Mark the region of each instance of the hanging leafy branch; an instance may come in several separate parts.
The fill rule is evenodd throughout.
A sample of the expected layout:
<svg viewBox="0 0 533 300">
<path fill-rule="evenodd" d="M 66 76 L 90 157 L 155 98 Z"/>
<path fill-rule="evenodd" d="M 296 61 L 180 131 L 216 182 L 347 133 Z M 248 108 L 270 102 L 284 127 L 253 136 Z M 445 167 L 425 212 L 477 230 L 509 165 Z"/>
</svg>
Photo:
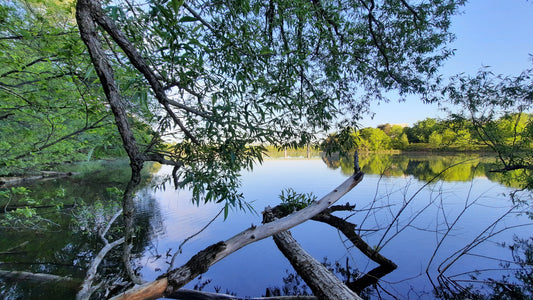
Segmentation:
<svg viewBox="0 0 533 300">
<path fill-rule="evenodd" d="M 112 149 L 120 154 L 121 149 L 114 146 L 117 137 L 105 103 L 101 101 L 91 66 L 73 20 L 71 7 L 52 1 L 42 4 L 35 1 L 13 1 L 3 2 L 0 6 L 0 93 L 0 174 L 26 173 L 29 169 L 60 162 L 85 159 L 105 155 Z"/>
<path fill-rule="evenodd" d="M 402 94 L 426 91 L 440 63 L 452 53 L 444 46 L 453 36 L 448 32 L 449 18 L 464 1 L 425 2 L 417 3 L 381 1 L 356 1 L 348 3 L 323 3 L 319 1 L 246 1 L 231 3 L 216 1 L 197 1 L 193 2 L 169 1 L 129 2 L 102 7 L 99 2 L 86 0 L 77 2 L 78 24 L 114 113 L 127 148 L 131 148 L 130 159 L 138 165 L 143 161 L 158 159 L 176 166 L 174 179 L 178 186 L 191 185 L 196 201 L 224 201 L 232 205 L 240 205 L 242 198 L 236 190 L 240 169 L 253 167 L 254 162 L 261 161 L 265 144 L 297 146 L 311 141 L 317 133 L 342 124 L 352 124 L 367 111 L 369 101 L 385 101 L 385 92 L 396 89 Z M 135 142 L 127 132 L 126 115 L 136 111 L 126 107 L 120 80 L 114 75 L 135 68 L 138 88 L 146 92 L 147 104 L 158 119 L 158 131 L 152 145 L 163 144 L 162 136 L 172 136 L 173 148 L 163 153 L 158 145 L 148 151 L 134 149 Z M 102 41 L 111 41 L 113 52 L 107 52 Z M 116 109 L 122 110 L 123 117 L 117 117 Z"/>
</svg>

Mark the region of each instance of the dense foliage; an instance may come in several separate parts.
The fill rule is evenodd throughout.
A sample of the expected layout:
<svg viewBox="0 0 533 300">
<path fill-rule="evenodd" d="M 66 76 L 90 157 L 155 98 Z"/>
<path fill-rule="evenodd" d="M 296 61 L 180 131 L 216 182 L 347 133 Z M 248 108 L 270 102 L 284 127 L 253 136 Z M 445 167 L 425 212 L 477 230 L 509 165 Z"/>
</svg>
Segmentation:
<svg viewBox="0 0 533 300">
<path fill-rule="evenodd" d="M 113 111 L 131 160 L 139 167 L 143 161 L 154 160 L 175 165 L 175 180 L 179 186 L 191 185 L 196 200 L 219 201 L 234 204 L 240 203 L 241 197 L 236 191 L 238 174 L 242 168 L 251 168 L 256 161 L 262 159 L 265 144 L 280 146 L 299 145 L 312 141 L 318 132 L 356 122 L 367 109 L 370 101 L 383 101 L 388 91 L 397 90 L 402 95 L 427 91 L 434 81 L 438 67 L 452 52 L 444 46 L 454 37 L 448 31 L 450 17 L 464 1 L 370 1 L 335 2 L 274 0 L 268 1 L 239 1 L 228 3 L 221 1 L 143 1 L 111 2 L 106 8 L 94 0 L 85 0 L 77 2 L 77 22 Z M 134 88 L 145 96 L 151 110 L 158 118 L 157 133 L 149 147 L 139 147 L 128 132 L 130 127 L 121 116 L 135 113 L 135 108 L 120 106 L 124 82 L 112 75 L 128 73 L 133 66 L 138 72 L 130 78 L 138 84 Z M 170 140 L 176 145 L 171 149 L 164 149 L 158 145 Z"/>
<path fill-rule="evenodd" d="M 72 1 L 47 1 L 45 5 L 40 1 L 14 1 L 3 1 L 0 7 L 0 175 L 25 173 L 34 168 L 42 168 L 46 165 L 63 162 L 124 155 L 119 135 L 115 128 L 106 103 L 100 92 L 101 87 L 98 83 L 85 48 L 79 36 L 74 18 Z M 151 131 L 141 113 L 137 112 L 135 120 L 141 133 Z"/>
<path fill-rule="evenodd" d="M 417 150 L 438 151 L 446 150 L 453 151 L 462 151 L 477 150 L 492 151 L 484 138 L 484 134 L 489 136 L 497 142 L 499 147 L 510 147 L 509 151 L 518 151 L 523 155 L 533 149 L 533 140 L 530 134 L 533 118 L 533 114 L 521 113 L 510 113 L 492 121 L 482 128 L 474 125 L 472 121 L 457 116 L 443 120 L 428 118 L 417 122 L 411 127 L 387 124 L 372 128 L 368 127 L 358 130 L 351 128 L 345 129 L 337 133 L 330 134 L 321 144 L 321 148 L 328 153 L 355 151 Z"/>
</svg>

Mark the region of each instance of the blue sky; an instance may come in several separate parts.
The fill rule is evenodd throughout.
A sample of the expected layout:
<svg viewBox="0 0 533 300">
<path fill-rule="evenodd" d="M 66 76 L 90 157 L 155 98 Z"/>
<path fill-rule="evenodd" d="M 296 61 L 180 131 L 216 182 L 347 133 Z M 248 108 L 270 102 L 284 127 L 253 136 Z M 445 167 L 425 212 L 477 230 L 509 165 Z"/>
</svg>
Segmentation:
<svg viewBox="0 0 533 300">
<path fill-rule="evenodd" d="M 455 56 L 448 60 L 441 70 L 445 77 L 460 73 L 475 75 L 482 66 L 490 66 L 492 71 L 497 74 L 518 75 L 524 70 L 533 66 L 529 54 L 533 54 L 533 0 L 470 0 L 462 9 L 463 13 L 453 17 L 451 30 L 456 34 L 456 41 L 449 46 L 455 50 Z M 361 127 L 374 127 L 380 124 L 389 123 L 396 124 L 407 123 L 411 125 L 417 121 L 430 117 L 436 118 L 447 116 L 439 111 L 437 105 L 430 105 L 424 104 L 415 96 L 402 103 L 392 102 L 373 106 L 372 111 L 376 113 L 373 119 L 366 118 L 361 121 Z"/>
</svg>

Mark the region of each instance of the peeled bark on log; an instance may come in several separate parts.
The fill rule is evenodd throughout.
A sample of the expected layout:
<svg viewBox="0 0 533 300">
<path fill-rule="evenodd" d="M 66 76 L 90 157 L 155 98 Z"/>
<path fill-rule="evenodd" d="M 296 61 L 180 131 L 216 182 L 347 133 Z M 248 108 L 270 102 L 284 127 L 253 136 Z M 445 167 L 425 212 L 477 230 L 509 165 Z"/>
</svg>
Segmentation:
<svg viewBox="0 0 533 300">
<path fill-rule="evenodd" d="M 192 280 L 197 276 L 206 272 L 212 265 L 234 252 L 249 244 L 289 229 L 306 221 L 330 206 L 337 201 L 359 183 L 363 177 L 363 173 L 359 171 L 347 179 L 340 185 L 321 199 L 313 204 L 286 217 L 256 227 L 254 226 L 244 231 L 225 241 L 210 246 L 192 257 L 186 264 L 163 275 L 157 280 L 134 288 L 114 297 L 113 299 L 153 299 L 162 297 L 171 294 Z"/>
<path fill-rule="evenodd" d="M 272 236 L 278 248 L 289 261 L 298 274 L 303 279 L 313 292 L 319 299 L 340 300 L 351 299 L 362 299 L 356 293 L 351 290 L 330 271 L 302 248 L 292 236 L 289 231 L 285 231 Z M 265 211 L 265 221 L 275 220 L 271 211 Z"/>
</svg>

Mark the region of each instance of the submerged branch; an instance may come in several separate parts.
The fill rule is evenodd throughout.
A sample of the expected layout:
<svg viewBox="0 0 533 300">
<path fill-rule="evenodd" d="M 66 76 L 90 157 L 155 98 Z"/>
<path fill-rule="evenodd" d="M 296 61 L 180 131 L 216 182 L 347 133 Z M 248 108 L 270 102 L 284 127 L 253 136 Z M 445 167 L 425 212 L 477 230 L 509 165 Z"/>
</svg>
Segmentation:
<svg viewBox="0 0 533 300">
<path fill-rule="evenodd" d="M 344 234 L 352 243 L 356 247 L 371 260 L 379 264 L 379 266 L 354 281 L 347 284 L 350 288 L 356 292 L 360 292 L 365 288 L 376 283 L 379 279 L 397 268 L 396 264 L 379 253 L 379 251 L 369 246 L 359 235 L 355 233 L 355 229 L 356 225 L 345 220 L 327 213 L 321 213 L 314 217 L 313 220 L 322 222 L 330 225 L 336 228 Z"/>
<path fill-rule="evenodd" d="M 99 288 L 101 284 L 98 284 L 95 286 L 92 285 L 97 273 L 97 269 L 109 251 L 110 251 L 115 247 L 123 243 L 126 239 L 122 238 L 110 243 L 105 236 L 117 218 L 121 215 L 123 210 L 121 209 L 112 216 L 107 225 L 103 230 L 99 232 L 99 236 L 105 245 L 93 260 L 84 280 L 80 290 L 76 296 L 76 300 L 89 299 L 91 295 L 95 290 Z"/>
<path fill-rule="evenodd" d="M 292 236 L 289 231 L 283 231 L 273 236 L 275 242 L 278 248 L 290 262 L 293 267 L 311 289 L 314 295 L 321 299 L 336 299 L 340 300 L 351 299 L 361 299 L 355 292 L 351 290 L 330 271 L 322 264 L 304 250 Z M 268 222 L 276 219 L 270 209 L 267 209 L 264 214 L 264 219 Z"/>
</svg>

